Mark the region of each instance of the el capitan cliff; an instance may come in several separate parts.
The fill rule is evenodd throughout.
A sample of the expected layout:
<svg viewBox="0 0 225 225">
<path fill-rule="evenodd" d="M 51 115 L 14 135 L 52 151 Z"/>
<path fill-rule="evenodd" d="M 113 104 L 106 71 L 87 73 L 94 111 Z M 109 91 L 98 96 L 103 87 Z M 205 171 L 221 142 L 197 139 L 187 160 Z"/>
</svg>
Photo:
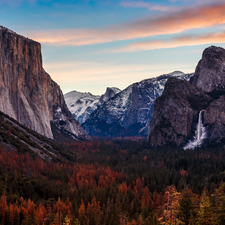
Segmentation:
<svg viewBox="0 0 225 225">
<path fill-rule="evenodd" d="M 58 131 L 66 131 L 74 139 L 78 138 L 85 139 L 89 138 L 89 137 L 76 120 L 74 120 L 66 105 L 62 92 L 58 84 L 52 80 L 50 76 L 45 71 L 42 66 L 42 62 L 41 47 L 40 43 L 34 41 L 17 34 L 9 29 L 0 26 L 0 110 L 17 120 L 24 125 L 49 138 L 53 138 L 51 122 Z"/>
</svg>

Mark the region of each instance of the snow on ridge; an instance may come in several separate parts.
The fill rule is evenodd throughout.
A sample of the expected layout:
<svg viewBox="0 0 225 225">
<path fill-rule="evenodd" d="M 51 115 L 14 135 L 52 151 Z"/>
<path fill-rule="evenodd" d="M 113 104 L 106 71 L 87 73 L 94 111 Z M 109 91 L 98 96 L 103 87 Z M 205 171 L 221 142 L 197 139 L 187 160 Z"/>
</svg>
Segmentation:
<svg viewBox="0 0 225 225">
<path fill-rule="evenodd" d="M 84 93 L 76 91 L 72 91 L 64 95 L 65 100 L 68 107 L 74 118 L 78 120 L 81 124 L 85 122 L 89 117 L 92 112 L 94 111 L 101 105 L 110 98 L 121 91 L 121 90 L 115 87 L 111 87 L 113 88 L 107 88 L 105 93 L 102 95 L 94 95 L 89 92 L 84 92 Z"/>
<path fill-rule="evenodd" d="M 130 85 L 112 98 L 107 101 L 95 111 L 92 114 L 89 120 L 83 126 L 87 132 L 90 132 L 90 134 L 95 136 L 102 135 L 113 135 L 110 130 L 109 129 L 110 134 L 107 134 L 107 131 L 101 131 L 102 127 L 102 124 L 106 123 L 107 124 L 114 127 L 113 129 L 117 127 L 120 129 L 122 127 L 125 129 L 129 128 L 129 126 L 137 126 L 137 130 L 135 135 L 148 135 L 150 121 L 152 117 L 154 106 L 155 99 L 162 94 L 163 91 L 168 78 L 173 77 L 184 80 L 189 80 L 191 75 L 178 71 L 174 71 L 174 72 L 167 74 L 162 75 L 158 77 L 146 79 L 139 82 L 134 83 Z M 126 135 L 116 133 L 114 135 Z"/>
</svg>

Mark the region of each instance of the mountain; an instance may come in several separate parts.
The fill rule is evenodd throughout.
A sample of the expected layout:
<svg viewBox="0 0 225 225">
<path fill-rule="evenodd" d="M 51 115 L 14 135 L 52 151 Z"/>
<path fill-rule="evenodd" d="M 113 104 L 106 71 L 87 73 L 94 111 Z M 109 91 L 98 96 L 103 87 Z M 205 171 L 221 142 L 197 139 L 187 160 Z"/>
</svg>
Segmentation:
<svg viewBox="0 0 225 225">
<path fill-rule="evenodd" d="M 202 59 L 199 62 L 197 66 L 193 77 L 191 78 L 190 83 L 173 78 L 170 78 L 167 82 L 164 90 L 162 96 L 157 98 L 155 102 L 155 106 L 153 116 L 150 125 L 148 140 L 152 146 L 173 145 L 193 148 L 199 146 L 206 137 L 210 141 L 222 141 L 225 137 L 225 78 L 225 49 L 219 47 L 211 46 L 203 51 Z"/>
<path fill-rule="evenodd" d="M 61 90 L 58 84 L 54 82 L 51 78 L 45 71 L 42 66 L 41 46 L 39 43 L 24 37 L 4 27 L 0 26 L 0 44 L 1 48 L 0 61 L 0 111 L 4 112 L 24 125 L 49 138 L 53 138 L 53 133 L 60 133 L 64 136 L 70 137 L 74 139 L 88 139 L 89 137 L 77 121 L 73 119 L 72 115 L 68 109 Z"/>
<path fill-rule="evenodd" d="M 102 104 L 107 101 L 111 98 L 113 97 L 120 92 L 122 91 L 118 88 L 114 87 L 107 87 L 106 92 L 102 95 L 101 96 L 99 100 L 100 104 Z"/>
<path fill-rule="evenodd" d="M 90 92 L 86 93 L 79 92 L 75 91 L 72 91 L 64 95 L 65 100 L 68 107 L 74 118 L 74 119 L 78 120 L 81 124 L 83 123 L 89 118 L 90 114 L 106 101 L 121 91 L 120 89 L 113 87 L 109 88 L 108 86 L 105 93 L 106 94 L 100 95 L 102 96 L 96 95 L 92 95 Z"/>
<path fill-rule="evenodd" d="M 180 79 L 189 80 L 192 74 L 185 74 L 179 71 L 175 71 L 175 72 L 161 76 L 156 78 L 148 79 L 142 81 L 131 85 L 124 90 L 120 92 L 100 106 L 98 107 L 82 125 L 87 132 L 89 134 L 93 136 L 109 137 L 130 136 L 148 136 L 149 125 L 152 115 L 154 106 L 154 102 L 157 97 L 161 95 L 165 84 L 168 78 L 172 77 L 176 77 Z"/>
</svg>

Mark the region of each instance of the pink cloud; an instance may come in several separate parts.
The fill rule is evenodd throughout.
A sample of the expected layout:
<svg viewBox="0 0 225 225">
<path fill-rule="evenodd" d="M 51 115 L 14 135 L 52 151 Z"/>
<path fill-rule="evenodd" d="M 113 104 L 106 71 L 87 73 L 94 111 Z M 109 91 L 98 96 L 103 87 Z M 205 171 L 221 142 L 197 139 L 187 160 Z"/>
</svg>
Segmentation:
<svg viewBox="0 0 225 225">
<path fill-rule="evenodd" d="M 194 29 L 199 29 L 207 27 L 210 27 L 225 23 L 225 3 L 216 5 L 200 7 L 195 9 L 188 9 L 180 11 L 176 13 L 168 13 L 163 16 L 155 18 L 151 18 L 121 25 L 115 26 L 111 26 L 107 28 L 103 29 L 63 29 L 55 30 L 39 31 L 27 32 L 24 34 L 42 43 L 52 44 L 57 45 L 77 45 L 77 46 L 94 44 L 111 42 L 115 41 L 132 39 L 148 37 L 157 35 L 168 34 L 173 34 L 182 32 L 187 30 Z"/>
<path fill-rule="evenodd" d="M 178 37 L 175 38 L 167 41 L 158 40 L 154 41 L 148 41 L 136 43 L 126 46 L 125 48 L 113 51 L 114 52 L 131 52 L 142 51 L 158 49 L 168 48 L 172 48 L 186 46 L 191 46 L 207 44 L 220 43 L 225 43 L 225 32 L 220 32 L 222 33 L 212 33 L 201 35 L 186 35 Z"/>
</svg>

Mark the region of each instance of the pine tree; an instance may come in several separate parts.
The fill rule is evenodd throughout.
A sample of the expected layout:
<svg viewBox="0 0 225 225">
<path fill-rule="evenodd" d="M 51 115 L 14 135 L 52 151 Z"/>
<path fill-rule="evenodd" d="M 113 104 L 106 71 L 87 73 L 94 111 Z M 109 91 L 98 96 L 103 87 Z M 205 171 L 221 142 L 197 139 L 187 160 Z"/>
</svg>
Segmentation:
<svg viewBox="0 0 225 225">
<path fill-rule="evenodd" d="M 85 225 L 87 220 L 85 206 L 83 199 L 81 199 L 81 204 L 79 210 L 79 217 L 80 223 L 81 225 Z"/>
<path fill-rule="evenodd" d="M 223 199 L 221 204 L 219 208 L 218 221 L 218 225 L 224 225 L 225 223 L 225 199 Z"/>
<path fill-rule="evenodd" d="M 54 221 L 49 225 L 60 225 L 60 220 L 58 212 L 55 216 Z"/>
<path fill-rule="evenodd" d="M 214 217 L 213 210 L 211 206 L 210 199 L 207 195 L 205 191 L 204 191 L 202 195 L 202 197 L 200 202 L 200 206 L 198 215 L 198 219 L 199 225 L 212 225 L 214 222 Z"/>
<path fill-rule="evenodd" d="M 187 189 L 184 189 L 182 196 L 179 202 L 178 215 L 179 220 L 183 222 L 186 225 L 188 225 L 191 218 L 191 216 L 193 209 L 192 194 L 191 190 Z"/>
<path fill-rule="evenodd" d="M 70 220 L 70 219 L 67 215 L 65 218 L 65 223 L 64 221 L 63 225 L 71 225 Z"/>
<path fill-rule="evenodd" d="M 1 224 L 4 224 L 5 220 L 5 214 L 7 207 L 6 195 L 2 195 L 0 201 L 0 220 Z"/>
<path fill-rule="evenodd" d="M 150 204 L 150 200 L 149 191 L 147 186 L 145 186 L 141 200 L 142 209 L 147 208 Z"/>
</svg>

